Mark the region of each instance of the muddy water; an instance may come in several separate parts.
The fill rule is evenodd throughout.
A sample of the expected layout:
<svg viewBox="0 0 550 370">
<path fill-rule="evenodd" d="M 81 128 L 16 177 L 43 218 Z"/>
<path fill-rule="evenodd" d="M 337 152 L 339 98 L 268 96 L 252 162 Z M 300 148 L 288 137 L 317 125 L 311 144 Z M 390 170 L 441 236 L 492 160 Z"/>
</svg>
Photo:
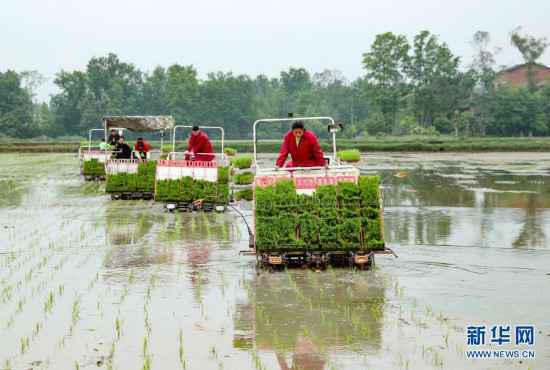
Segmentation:
<svg viewBox="0 0 550 370">
<path fill-rule="evenodd" d="M 503 369 L 507 368 L 544 369 L 550 367 L 550 154 L 493 154 L 476 155 L 379 154 L 367 156 L 360 165 L 363 172 L 382 175 L 385 212 L 385 238 L 398 257 L 378 256 L 376 270 L 367 272 L 332 269 L 319 273 L 295 270 L 278 273 L 257 271 L 253 257 L 238 255 L 248 246 L 246 227 L 235 214 L 169 214 L 152 202 L 111 201 L 103 194 L 102 184 L 85 183 L 78 177 L 78 162 L 73 155 L 0 155 L 0 368 L 5 369 L 353 369 Z M 536 324 L 536 360 L 466 360 L 466 324 Z"/>
</svg>

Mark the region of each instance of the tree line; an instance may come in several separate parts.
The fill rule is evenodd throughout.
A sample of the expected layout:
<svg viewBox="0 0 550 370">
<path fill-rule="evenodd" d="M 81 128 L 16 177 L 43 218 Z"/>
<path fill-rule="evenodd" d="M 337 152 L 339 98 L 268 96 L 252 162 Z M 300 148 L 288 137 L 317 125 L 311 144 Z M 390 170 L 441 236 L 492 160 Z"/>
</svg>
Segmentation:
<svg viewBox="0 0 550 370">
<path fill-rule="evenodd" d="M 550 84 L 542 88 L 533 82 L 533 73 L 529 72 L 529 84 L 524 87 L 494 87 L 498 69 L 494 58 L 498 51 L 490 46 L 490 35 L 482 30 L 476 33 L 471 42 L 476 54 L 468 65 L 452 52 L 446 43 L 428 31 L 422 31 L 409 41 L 406 36 L 389 32 L 377 35 L 369 50 L 363 54 L 364 75 L 349 82 L 338 70 L 327 70 L 313 74 L 303 68 L 289 68 L 273 78 L 226 72 L 211 73 L 201 80 L 194 66 L 175 64 L 143 72 L 134 65 L 121 60 L 114 54 L 90 59 L 85 70 L 63 71 L 56 74 L 54 82 L 60 90 L 47 103 L 36 102 L 35 90 L 44 80 L 36 71 L 19 73 L 10 70 L 0 73 L 0 135 L 22 138 L 36 137 L 85 136 L 90 128 L 100 127 L 104 115 L 173 115 L 179 124 L 222 124 L 229 138 L 251 138 L 251 123 L 259 117 L 286 117 L 290 111 L 296 116 L 331 116 L 345 125 L 344 136 L 351 138 L 369 135 L 450 134 L 461 136 L 505 136 L 550 135 Z M 515 29 L 510 36 L 510 42 L 521 54 L 530 71 L 549 45 L 546 39 L 521 34 L 521 29 Z M 274 125 L 262 127 L 261 137 L 279 137 L 286 128 Z M 315 122 L 312 127 L 322 136 L 326 130 Z"/>
</svg>

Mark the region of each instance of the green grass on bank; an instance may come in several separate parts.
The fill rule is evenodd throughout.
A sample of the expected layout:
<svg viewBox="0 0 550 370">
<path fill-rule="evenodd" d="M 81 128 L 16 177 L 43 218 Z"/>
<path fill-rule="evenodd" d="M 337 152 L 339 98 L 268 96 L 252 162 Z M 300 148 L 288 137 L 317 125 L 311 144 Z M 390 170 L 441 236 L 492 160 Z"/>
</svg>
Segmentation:
<svg viewBox="0 0 550 370">
<path fill-rule="evenodd" d="M 365 139 L 338 139 L 337 144 L 338 150 L 356 149 L 362 152 L 375 151 L 431 152 L 452 152 L 456 151 L 463 152 L 506 151 L 550 151 L 550 137 L 538 138 L 503 137 L 468 138 L 457 138 L 450 136 L 427 137 L 419 136 L 406 136 L 404 137 L 373 137 Z M 76 141 L 58 141 L 14 140 L 0 139 L 0 152 L 77 152 L 80 143 Z M 249 153 L 253 151 L 252 140 L 226 140 L 225 144 L 241 153 Z M 263 140 L 258 143 L 258 151 L 264 153 L 275 153 L 279 151 L 281 140 Z M 330 140 L 322 139 L 321 144 L 324 150 L 329 152 L 333 149 Z M 177 150 L 185 150 L 186 145 L 179 142 Z M 159 148 L 159 142 L 151 142 L 153 148 Z M 214 141 L 215 151 L 219 146 L 219 142 Z"/>
</svg>

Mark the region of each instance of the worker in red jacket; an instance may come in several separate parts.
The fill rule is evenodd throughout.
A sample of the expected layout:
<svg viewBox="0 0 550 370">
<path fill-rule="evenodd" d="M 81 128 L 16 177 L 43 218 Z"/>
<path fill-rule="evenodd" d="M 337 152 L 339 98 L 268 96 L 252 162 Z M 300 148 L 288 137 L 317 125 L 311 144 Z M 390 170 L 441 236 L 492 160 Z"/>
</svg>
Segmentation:
<svg viewBox="0 0 550 370">
<path fill-rule="evenodd" d="M 185 154 L 185 160 L 207 161 L 211 161 L 214 159 L 214 155 L 208 153 L 214 153 L 212 144 L 208 136 L 197 126 L 193 126 L 189 140 L 188 144 L 188 148 Z"/>
<path fill-rule="evenodd" d="M 310 167 L 325 166 L 324 155 L 316 136 L 313 132 L 305 129 L 303 121 L 295 121 L 291 130 L 285 134 L 283 143 L 280 150 L 279 156 L 276 162 L 276 167 L 283 167 L 289 153 L 291 155 L 292 161 L 287 164 L 287 167 Z"/>
<path fill-rule="evenodd" d="M 150 146 L 142 137 L 138 138 L 134 146 L 134 154 L 137 158 L 138 159 L 143 160 L 147 159 L 147 156 L 150 150 Z"/>
</svg>

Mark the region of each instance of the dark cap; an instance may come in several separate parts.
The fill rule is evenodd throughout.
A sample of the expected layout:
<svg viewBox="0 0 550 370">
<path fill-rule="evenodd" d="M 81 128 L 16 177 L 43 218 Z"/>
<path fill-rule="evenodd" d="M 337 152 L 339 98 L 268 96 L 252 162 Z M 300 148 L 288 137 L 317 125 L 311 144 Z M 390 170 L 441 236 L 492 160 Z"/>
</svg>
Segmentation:
<svg viewBox="0 0 550 370">
<path fill-rule="evenodd" d="M 200 127 L 199 129 L 199 126 L 193 126 L 192 129 L 192 131 L 199 131 Z"/>
<path fill-rule="evenodd" d="M 142 137 L 138 137 L 137 140 L 137 141 L 141 141 L 144 139 Z"/>
<path fill-rule="evenodd" d="M 292 126 L 292 130 L 299 129 L 304 129 L 304 122 L 302 121 L 295 121 Z"/>
</svg>

